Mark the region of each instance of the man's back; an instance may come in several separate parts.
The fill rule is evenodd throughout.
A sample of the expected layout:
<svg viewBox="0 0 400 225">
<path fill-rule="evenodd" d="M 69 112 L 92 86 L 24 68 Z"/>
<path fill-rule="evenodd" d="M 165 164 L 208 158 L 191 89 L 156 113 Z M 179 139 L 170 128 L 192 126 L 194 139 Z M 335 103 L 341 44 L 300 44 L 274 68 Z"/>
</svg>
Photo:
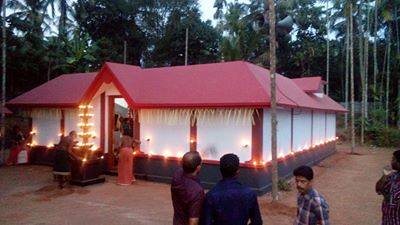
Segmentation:
<svg viewBox="0 0 400 225">
<path fill-rule="evenodd" d="M 173 225 L 184 225 L 188 224 L 189 218 L 199 218 L 200 216 L 204 198 L 204 191 L 196 177 L 185 174 L 181 168 L 174 175 L 171 185 L 171 191 L 172 199 L 174 210 L 174 214 Z"/>
<path fill-rule="evenodd" d="M 206 194 L 206 197 L 204 209 L 203 224 L 208 225 L 214 224 L 223 225 L 247 225 L 250 219 L 252 225 L 257 225 L 262 224 L 256 193 L 249 188 L 244 186 L 234 178 L 229 178 L 221 181 L 212 189 Z"/>
</svg>

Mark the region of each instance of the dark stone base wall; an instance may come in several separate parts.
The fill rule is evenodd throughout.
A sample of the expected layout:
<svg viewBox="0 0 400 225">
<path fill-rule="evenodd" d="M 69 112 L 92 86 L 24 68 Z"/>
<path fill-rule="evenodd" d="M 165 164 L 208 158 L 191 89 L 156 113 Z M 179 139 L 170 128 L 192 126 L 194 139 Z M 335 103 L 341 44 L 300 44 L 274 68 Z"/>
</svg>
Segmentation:
<svg viewBox="0 0 400 225">
<path fill-rule="evenodd" d="M 135 174 L 137 178 L 157 182 L 170 183 L 172 175 L 180 166 L 180 162 L 177 160 L 170 160 L 158 157 L 149 158 L 145 157 L 135 157 Z M 278 165 L 279 177 L 283 177 L 288 178 L 292 176 L 292 173 L 295 168 L 302 165 L 306 165 L 313 166 L 336 152 L 335 141 L 327 144 L 319 146 L 313 149 L 297 153 L 289 156 L 284 159 L 279 159 Z M 255 167 L 253 166 L 243 166 L 240 168 L 239 179 L 242 183 L 254 189 L 260 195 L 265 193 L 271 190 L 271 164 L 266 164 L 268 165 Z M 211 188 L 222 178 L 219 171 L 219 165 L 215 163 L 203 163 L 199 177 L 204 188 Z"/>
<path fill-rule="evenodd" d="M 157 182 L 170 183 L 173 174 L 180 166 L 179 160 L 173 159 L 165 159 L 161 157 L 157 157 L 137 156 L 134 163 L 135 176 L 140 179 Z M 313 149 L 301 152 L 288 156 L 283 159 L 279 159 L 278 164 L 279 177 L 290 178 L 295 168 L 301 165 L 306 165 L 313 166 L 336 152 L 335 142 L 330 142 L 330 143 L 319 146 Z M 268 165 L 255 167 L 251 165 L 240 166 L 239 180 L 244 184 L 254 189 L 260 195 L 265 193 L 271 190 L 271 164 L 266 164 Z M 209 189 L 211 188 L 222 178 L 219 169 L 219 165 L 216 161 L 212 163 L 204 162 L 199 177 L 204 188 Z M 47 165 L 51 166 L 53 164 L 54 154 L 54 150 L 43 147 L 35 147 L 30 153 L 30 163 L 35 164 Z M 104 167 L 107 174 L 106 160 L 103 160 Z"/>
</svg>

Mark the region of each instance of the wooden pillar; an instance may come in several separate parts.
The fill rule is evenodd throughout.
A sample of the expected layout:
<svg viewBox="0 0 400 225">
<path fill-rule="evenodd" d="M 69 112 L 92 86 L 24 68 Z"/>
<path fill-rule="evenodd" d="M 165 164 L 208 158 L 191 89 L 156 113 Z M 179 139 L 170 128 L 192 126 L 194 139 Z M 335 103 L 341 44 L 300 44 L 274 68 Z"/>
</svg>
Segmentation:
<svg viewBox="0 0 400 225">
<path fill-rule="evenodd" d="M 291 135 L 290 142 L 291 140 L 290 145 L 290 151 L 293 152 L 294 152 L 293 148 L 294 138 L 294 131 L 293 133 L 294 129 L 294 110 L 292 107 L 291 112 Z"/>
<path fill-rule="evenodd" d="M 136 140 L 140 141 L 140 123 L 139 112 L 138 110 L 134 110 L 134 140 Z M 139 145 L 133 150 L 137 151 L 140 151 L 140 145 Z"/>
<path fill-rule="evenodd" d="M 65 111 L 63 110 L 61 110 L 61 114 L 60 125 L 60 132 L 62 136 L 66 136 L 65 131 Z"/>
<path fill-rule="evenodd" d="M 314 117 L 314 111 L 311 111 L 311 145 L 310 143 L 311 147 L 310 145 L 311 149 L 313 146 L 313 135 L 314 129 L 313 131 Z"/>
<path fill-rule="evenodd" d="M 325 138 L 324 139 L 324 143 L 327 139 L 327 112 L 325 112 L 325 128 L 324 126 L 325 130 L 324 129 L 325 134 L 324 136 Z"/>
<path fill-rule="evenodd" d="M 194 112 L 192 112 L 190 119 L 190 135 L 189 146 L 190 151 L 197 151 L 197 120 L 194 116 Z"/>
<path fill-rule="evenodd" d="M 263 109 L 256 109 L 253 114 L 254 122 L 252 126 L 252 141 L 251 152 L 252 154 L 251 161 L 259 163 L 263 158 Z"/>
<path fill-rule="evenodd" d="M 106 110 L 105 112 L 106 103 L 105 92 L 103 92 L 100 97 L 100 109 L 101 113 L 100 118 L 100 147 L 102 152 L 104 153 L 105 151 L 105 131 L 106 133 L 105 126 L 105 118 Z"/>
</svg>

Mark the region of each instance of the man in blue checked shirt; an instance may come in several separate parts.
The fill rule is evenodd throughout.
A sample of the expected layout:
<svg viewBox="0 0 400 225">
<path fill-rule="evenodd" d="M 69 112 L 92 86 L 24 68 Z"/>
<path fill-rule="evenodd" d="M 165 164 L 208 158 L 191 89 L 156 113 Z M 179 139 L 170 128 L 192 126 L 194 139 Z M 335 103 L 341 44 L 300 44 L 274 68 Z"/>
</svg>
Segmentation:
<svg viewBox="0 0 400 225">
<path fill-rule="evenodd" d="M 297 225 L 329 225 L 329 207 L 326 201 L 322 195 L 321 195 L 313 188 L 312 183 L 314 174 L 312 168 L 305 166 L 301 166 L 295 169 L 293 173 L 295 177 L 295 181 L 298 192 L 299 192 L 297 200 L 297 217 L 294 224 Z"/>
</svg>

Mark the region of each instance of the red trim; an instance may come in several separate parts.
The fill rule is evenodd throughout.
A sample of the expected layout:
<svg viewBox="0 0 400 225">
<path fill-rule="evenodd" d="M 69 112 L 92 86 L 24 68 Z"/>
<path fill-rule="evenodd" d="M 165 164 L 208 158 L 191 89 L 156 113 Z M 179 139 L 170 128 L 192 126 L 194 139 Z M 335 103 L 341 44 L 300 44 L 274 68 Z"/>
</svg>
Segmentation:
<svg viewBox="0 0 400 225">
<path fill-rule="evenodd" d="M 113 151 L 114 153 L 113 144 L 113 140 L 114 122 L 114 102 L 115 96 L 108 96 L 108 139 L 108 154 L 112 157 L 109 157 L 108 164 L 109 167 L 107 168 L 114 168 L 114 156 Z"/>
<path fill-rule="evenodd" d="M 60 127 L 60 132 L 64 137 L 65 135 L 65 111 L 63 110 L 61 110 L 61 114 Z"/>
<path fill-rule="evenodd" d="M 46 103 L 40 104 L 22 103 L 15 104 L 13 103 L 7 103 L 6 105 L 11 108 L 14 107 L 19 107 L 24 108 L 22 107 L 31 108 L 40 108 L 44 107 L 49 108 L 75 108 L 79 106 L 79 104 L 73 103 L 66 103 L 48 104 L 44 104 Z"/>
<path fill-rule="evenodd" d="M 190 118 L 190 123 L 193 120 L 194 120 L 193 126 L 191 123 L 190 124 L 190 138 L 189 143 L 190 151 L 197 151 L 197 120 L 198 119 L 194 118 L 194 114 L 192 113 Z"/>
<path fill-rule="evenodd" d="M 256 110 L 253 114 L 253 116 L 255 124 L 252 125 L 252 144 L 251 148 L 252 156 L 251 161 L 255 162 L 259 162 L 262 161 L 263 157 L 263 109 L 256 109 Z"/>
<path fill-rule="evenodd" d="M 106 103 L 105 92 L 103 92 L 100 97 L 100 105 L 101 109 L 100 121 L 101 119 L 100 128 L 100 145 L 101 151 L 105 152 L 105 132 L 106 134 L 105 125 L 105 115 L 106 117 L 105 109 Z"/>
<path fill-rule="evenodd" d="M 314 123 L 314 111 L 311 111 L 311 146 L 313 146 L 313 135 L 314 131 L 313 127 Z"/>
<path fill-rule="evenodd" d="M 134 115 L 135 119 L 134 117 L 134 138 L 135 140 L 139 140 L 140 142 L 140 127 L 139 114 L 137 110 L 135 110 Z M 134 149 L 140 152 L 140 145 L 139 145 Z"/>
</svg>

